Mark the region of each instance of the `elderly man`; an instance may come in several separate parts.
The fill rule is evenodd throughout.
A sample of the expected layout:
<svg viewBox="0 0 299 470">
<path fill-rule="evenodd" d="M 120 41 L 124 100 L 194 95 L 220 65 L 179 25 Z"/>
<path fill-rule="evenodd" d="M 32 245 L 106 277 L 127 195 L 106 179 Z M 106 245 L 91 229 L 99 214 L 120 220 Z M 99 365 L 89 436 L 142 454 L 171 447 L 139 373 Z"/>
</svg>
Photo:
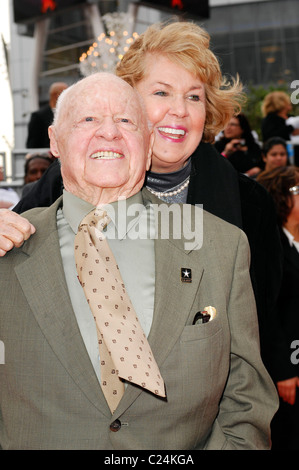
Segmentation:
<svg viewBox="0 0 299 470">
<path fill-rule="evenodd" d="M 163 236 L 156 211 L 166 205 L 142 188 L 145 172 L 149 166 L 152 139 L 138 94 L 127 84 L 111 74 L 94 74 L 67 89 L 60 97 L 53 125 L 50 129 L 51 151 L 60 160 L 65 189 L 62 197 L 49 208 L 29 210 L 25 215 L 37 232 L 19 248 L 14 248 L 0 262 L 1 296 L 0 339 L 5 351 L 5 359 L 0 366 L 0 446 L 5 449 L 267 449 L 270 445 L 270 423 L 278 404 L 276 391 L 260 359 L 256 312 L 248 268 L 248 243 L 242 231 L 194 206 L 178 206 L 183 230 L 180 237 L 175 236 L 178 227 L 170 227 L 168 240 Z M 188 243 L 192 222 L 203 219 L 203 242 L 196 240 L 192 248 Z"/>
</svg>

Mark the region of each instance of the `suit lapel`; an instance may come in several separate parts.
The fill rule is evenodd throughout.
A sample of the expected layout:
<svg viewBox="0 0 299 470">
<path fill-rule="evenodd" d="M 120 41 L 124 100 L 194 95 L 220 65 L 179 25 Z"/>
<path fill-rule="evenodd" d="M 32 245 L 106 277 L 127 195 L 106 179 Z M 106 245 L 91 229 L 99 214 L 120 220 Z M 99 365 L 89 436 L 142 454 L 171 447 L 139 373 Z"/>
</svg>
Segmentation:
<svg viewBox="0 0 299 470">
<path fill-rule="evenodd" d="M 56 221 L 57 204 L 55 204 L 56 209 L 51 207 L 50 213 L 51 219 L 47 218 L 37 227 L 36 237 L 39 237 L 36 243 L 29 240 L 24 246 L 23 250 L 29 254 L 26 261 L 16 267 L 16 274 L 29 304 L 36 319 L 48 342 L 62 364 L 82 391 L 99 410 L 110 417 L 110 413 L 85 347 L 72 307 L 65 279 L 60 252 Z M 44 234 L 48 226 L 48 235 Z M 55 223 L 55 231 L 53 227 L 53 219 Z"/>
<path fill-rule="evenodd" d="M 156 361 L 160 368 L 179 338 L 185 325 L 193 304 L 195 295 L 197 291 L 204 271 L 203 267 L 190 258 L 186 252 L 168 240 L 155 240 L 155 260 L 156 268 L 154 313 L 151 330 L 148 339 Z M 120 403 L 115 413 L 115 418 L 124 412 L 141 393 L 143 389 L 129 385 L 127 390 Z M 190 268 L 192 271 L 192 283 L 182 283 L 181 278 L 181 268 Z"/>
<path fill-rule="evenodd" d="M 154 311 L 152 325 L 148 339 L 156 361 L 160 368 L 179 338 L 190 314 L 194 300 L 196 294 L 204 272 L 204 262 L 200 267 L 198 264 L 198 257 L 192 257 L 192 250 L 189 249 L 185 250 L 185 243 L 191 241 L 186 229 L 184 232 L 185 236 L 174 240 L 171 230 L 169 239 L 161 239 L 160 226 L 158 229 L 158 236 L 155 240 L 155 296 Z M 127 390 L 118 407 L 115 413 L 115 417 L 121 415 L 142 392 L 141 388 L 129 385 Z M 144 203 L 150 202 L 157 208 L 164 203 L 143 188 L 142 193 Z M 181 281 L 181 268 L 189 268 L 192 272 L 192 283 L 185 283 Z M 193 210 L 201 210 L 193 207 Z"/>
<path fill-rule="evenodd" d="M 170 242 L 166 240 L 157 240 L 155 249 L 156 259 L 156 275 L 154 316 L 149 338 L 154 354 L 158 364 L 162 364 L 180 336 L 189 316 L 204 270 L 203 266 L 199 266 L 185 251 L 175 246 Z M 192 277 L 192 282 L 188 283 L 181 280 L 181 268 L 191 269 Z"/>
<path fill-rule="evenodd" d="M 149 341 L 158 364 L 161 365 L 171 350 L 181 334 L 191 310 L 204 270 L 204 264 L 198 265 L 198 257 L 192 257 L 192 251 L 190 247 L 191 233 L 190 219 L 194 220 L 190 214 L 196 212 L 202 220 L 202 212 L 199 208 L 189 205 L 176 204 L 179 216 L 180 228 L 178 232 L 178 219 L 176 224 L 168 223 L 169 233 L 166 239 L 164 235 L 162 224 L 156 222 L 157 237 L 155 241 L 155 299 L 153 320 L 149 337 Z M 160 211 L 161 205 L 168 206 L 144 188 L 143 193 L 144 202 L 151 201 L 156 211 Z M 182 268 L 191 269 L 192 277 L 191 282 L 182 282 L 181 273 Z M 191 212 L 183 211 L 183 207 L 188 208 Z M 156 217 L 156 221 L 162 220 Z"/>
<path fill-rule="evenodd" d="M 110 412 L 94 371 L 79 330 L 68 292 L 61 259 L 56 222 L 56 214 L 59 202 L 45 211 L 44 219 L 39 222 L 36 235 L 38 239 L 33 243 L 30 239 L 24 246 L 23 251 L 29 255 L 26 261 L 16 267 L 16 273 L 29 304 L 41 329 L 58 358 L 83 392 L 99 410 L 107 416 L 111 416 Z M 189 316 L 204 270 L 204 263 L 198 267 L 198 257 L 191 257 L 192 250 L 185 250 L 185 238 L 174 240 L 171 234 L 169 239 L 162 239 L 158 237 L 155 241 L 155 300 L 152 326 L 149 336 L 149 341 L 158 365 L 161 366 L 180 336 Z M 143 390 L 134 386 L 129 385 L 114 415 L 114 419 L 126 410 Z M 181 268 L 192 269 L 192 283 L 186 283 L 181 281 Z M 161 204 L 160 200 L 150 195 L 147 190 L 143 190 L 144 200 L 150 199 L 153 203 Z M 32 220 L 33 225 L 38 225 Z"/>
</svg>

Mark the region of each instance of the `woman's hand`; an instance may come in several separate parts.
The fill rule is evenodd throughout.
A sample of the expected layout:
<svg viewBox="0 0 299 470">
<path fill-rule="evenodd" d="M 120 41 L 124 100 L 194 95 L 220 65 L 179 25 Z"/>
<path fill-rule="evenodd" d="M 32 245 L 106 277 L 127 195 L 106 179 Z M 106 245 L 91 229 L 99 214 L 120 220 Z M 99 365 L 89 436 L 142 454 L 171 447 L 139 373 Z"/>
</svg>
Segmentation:
<svg viewBox="0 0 299 470">
<path fill-rule="evenodd" d="M 227 143 L 223 151 L 224 154 L 228 157 L 233 153 L 237 151 L 238 150 L 245 151 L 243 152 L 247 151 L 247 147 L 243 145 L 242 144 L 242 139 L 232 139 L 231 141 Z"/>
<path fill-rule="evenodd" d="M 250 177 L 254 177 L 256 175 L 261 172 L 261 168 L 259 167 L 254 167 L 245 172 L 246 175 Z"/>
<path fill-rule="evenodd" d="M 0 209 L 0 257 L 4 256 L 4 255 L 14 247 L 20 247 L 23 243 L 26 240 L 36 231 L 34 226 L 26 219 L 20 215 L 10 210 L 6 209 Z"/>
</svg>

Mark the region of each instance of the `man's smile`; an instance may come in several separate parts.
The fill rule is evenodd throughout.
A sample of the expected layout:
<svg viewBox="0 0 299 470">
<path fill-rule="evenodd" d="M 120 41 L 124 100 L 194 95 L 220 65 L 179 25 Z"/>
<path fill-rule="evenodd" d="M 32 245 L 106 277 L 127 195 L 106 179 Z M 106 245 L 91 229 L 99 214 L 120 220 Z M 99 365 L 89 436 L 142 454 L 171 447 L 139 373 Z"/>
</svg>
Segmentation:
<svg viewBox="0 0 299 470">
<path fill-rule="evenodd" d="M 109 160 L 114 159 L 124 158 L 124 155 L 120 153 L 112 151 L 100 151 L 93 153 L 90 157 L 90 158 L 95 159 Z"/>
</svg>

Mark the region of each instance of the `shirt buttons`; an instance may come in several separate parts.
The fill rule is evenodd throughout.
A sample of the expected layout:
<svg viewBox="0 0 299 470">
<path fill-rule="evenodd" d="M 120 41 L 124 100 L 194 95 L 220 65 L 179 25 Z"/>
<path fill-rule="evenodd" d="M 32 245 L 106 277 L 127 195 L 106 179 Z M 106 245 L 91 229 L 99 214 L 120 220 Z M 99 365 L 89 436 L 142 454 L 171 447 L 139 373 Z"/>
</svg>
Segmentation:
<svg viewBox="0 0 299 470">
<path fill-rule="evenodd" d="M 116 432 L 120 430 L 121 428 L 121 424 L 120 420 L 116 419 L 115 421 L 110 424 L 110 429 L 112 432 Z"/>
</svg>

